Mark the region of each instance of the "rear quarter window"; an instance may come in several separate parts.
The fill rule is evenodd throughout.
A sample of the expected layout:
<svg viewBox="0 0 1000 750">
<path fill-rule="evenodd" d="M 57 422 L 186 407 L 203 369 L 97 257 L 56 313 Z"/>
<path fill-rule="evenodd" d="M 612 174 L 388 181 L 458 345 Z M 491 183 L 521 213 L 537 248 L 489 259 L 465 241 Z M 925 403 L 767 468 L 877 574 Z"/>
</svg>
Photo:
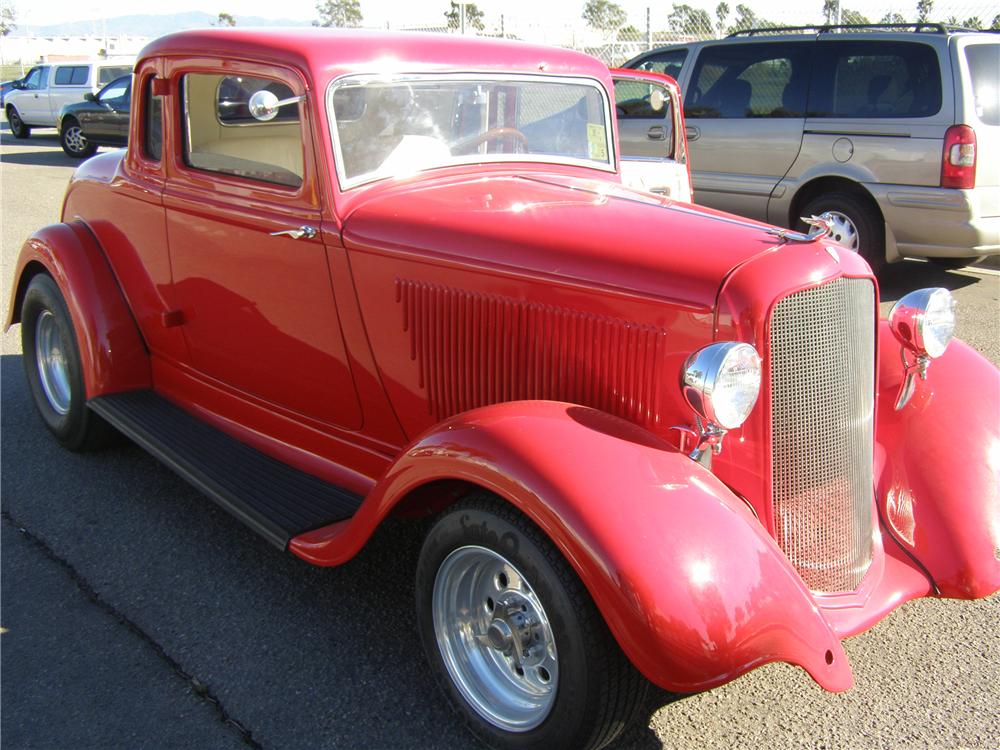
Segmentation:
<svg viewBox="0 0 1000 750">
<path fill-rule="evenodd" d="M 933 47 L 918 43 L 876 41 L 843 42 L 829 42 L 819 45 L 809 99 L 809 116 L 814 117 L 866 118 L 911 118 L 932 116 L 940 111 L 942 103 L 942 82 L 937 53 Z"/>
<path fill-rule="evenodd" d="M 1000 126 L 1000 44 L 972 44 L 965 47 L 965 54 L 969 70 L 974 100 L 974 107 L 976 115 L 985 125 Z"/>
</svg>

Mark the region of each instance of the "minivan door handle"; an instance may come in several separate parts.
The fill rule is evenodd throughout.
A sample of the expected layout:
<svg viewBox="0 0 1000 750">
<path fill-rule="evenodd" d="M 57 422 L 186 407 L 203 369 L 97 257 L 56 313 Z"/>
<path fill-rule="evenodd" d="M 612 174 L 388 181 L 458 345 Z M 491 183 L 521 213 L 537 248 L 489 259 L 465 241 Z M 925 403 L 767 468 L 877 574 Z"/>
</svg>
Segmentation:
<svg viewBox="0 0 1000 750">
<path fill-rule="evenodd" d="M 651 140 L 665 140 L 666 136 L 666 127 L 659 125 L 651 126 L 647 132 L 647 138 Z"/>
<path fill-rule="evenodd" d="M 700 137 L 700 129 L 695 126 L 686 126 L 685 130 L 687 139 L 690 141 L 698 140 Z"/>
</svg>

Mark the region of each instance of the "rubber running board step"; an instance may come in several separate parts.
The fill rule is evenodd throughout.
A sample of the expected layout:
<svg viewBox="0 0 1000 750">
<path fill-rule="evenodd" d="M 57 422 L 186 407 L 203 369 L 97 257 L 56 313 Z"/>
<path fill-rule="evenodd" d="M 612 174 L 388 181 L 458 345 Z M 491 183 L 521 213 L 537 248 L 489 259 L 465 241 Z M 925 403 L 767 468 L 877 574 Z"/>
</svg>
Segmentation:
<svg viewBox="0 0 1000 750">
<path fill-rule="evenodd" d="M 224 508 L 281 549 L 285 549 L 290 538 L 304 532 L 352 517 L 362 503 L 361 497 L 274 459 L 216 429 L 150 390 L 141 390 L 98 397 L 87 401 L 90 408 Z"/>
</svg>

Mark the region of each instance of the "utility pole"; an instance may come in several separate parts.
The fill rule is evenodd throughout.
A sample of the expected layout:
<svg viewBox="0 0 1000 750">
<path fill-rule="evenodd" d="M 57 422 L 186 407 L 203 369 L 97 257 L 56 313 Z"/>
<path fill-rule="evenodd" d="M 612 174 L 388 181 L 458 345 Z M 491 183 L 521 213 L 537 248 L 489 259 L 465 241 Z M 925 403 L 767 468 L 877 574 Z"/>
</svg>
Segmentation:
<svg viewBox="0 0 1000 750">
<path fill-rule="evenodd" d="M 651 18 L 651 11 L 649 6 L 647 6 L 646 11 L 646 38 L 647 50 L 651 50 L 653 48 L 652 41 Z"/>
<path fill-rule="evenodd" d="M 465 33 L 465 3 L 459 3 L 460 23 L 460 32 L 463 36 Z"/>
</svg>

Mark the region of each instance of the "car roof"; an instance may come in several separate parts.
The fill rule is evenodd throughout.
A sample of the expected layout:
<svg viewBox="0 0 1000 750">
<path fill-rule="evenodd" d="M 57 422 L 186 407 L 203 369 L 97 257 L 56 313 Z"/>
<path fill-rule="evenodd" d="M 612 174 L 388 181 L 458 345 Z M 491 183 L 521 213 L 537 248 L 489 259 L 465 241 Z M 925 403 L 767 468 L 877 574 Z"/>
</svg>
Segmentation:
<svg viewBox="0 0 1000 750">
<path fill-rule="evenodd" d="M 607 67 L 595 58 L 580 52 L 514 41 L 434 33 L 406 32 L 378 32 L 358 30 L 303 28 L 275 29 L 252 29 L 228 28 L 185 31 L 158 38 L 142 49 L 140 59 L 162 56 L 204 58 L 208 49 L 213 57 L 256 60 L 299 67 L 320 78 L 359 72 L 448 72 L 463 71 L 585 75 L 607 81 Z"/>
</svg>

